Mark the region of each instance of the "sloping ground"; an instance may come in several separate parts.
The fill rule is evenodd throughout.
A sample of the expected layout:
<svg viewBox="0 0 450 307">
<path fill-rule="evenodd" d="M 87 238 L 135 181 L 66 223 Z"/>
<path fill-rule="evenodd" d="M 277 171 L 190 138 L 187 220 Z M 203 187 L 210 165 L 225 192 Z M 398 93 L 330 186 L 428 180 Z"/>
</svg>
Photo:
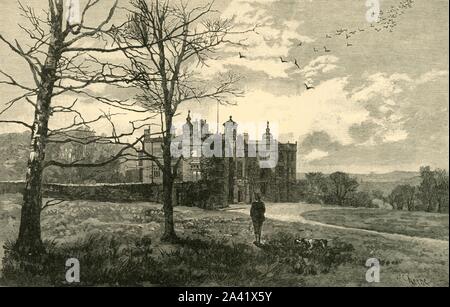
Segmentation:
<svg viewBox="0 0 450 307">
<path fill-rule="evenodd" d="M 449 218 L 448 214 L 438 214 L 419 212 L 412 212 L 372 209 L 341 209 L 337 212 L 336 210 L 324 210 L 308 212 L 303 215 L 306 219 L 326 224 L 351 228 L 355 228 L 391 234 L 398 234 L 411 237 L 433 239 L 448 242 L 449 236 Z"/>
</svg>

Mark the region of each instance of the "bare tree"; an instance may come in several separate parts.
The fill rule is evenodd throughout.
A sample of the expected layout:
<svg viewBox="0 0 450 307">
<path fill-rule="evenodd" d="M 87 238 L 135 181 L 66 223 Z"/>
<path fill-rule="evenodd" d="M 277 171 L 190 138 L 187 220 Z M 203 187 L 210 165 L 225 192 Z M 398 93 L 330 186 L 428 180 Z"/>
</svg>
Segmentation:
<svg viewBox="0 0 450 307">
<path fill-rule="evenodd" d="M 1 117 L 7 116 L 9 111 L 19 104 L 25 103 L 31 105 L 34 112 L 34 120 L 32 124 L 17 120 L 0 120 L 1 123 L 22 125 L 31 131 L 30 153 L 27 169 L 19 235 L 15 248 L 20 254 L 30 256 L 38 255 L 44 250 L 41 237 L 40 215 L 42 210 L 42 182 L 44 169 L 49 166 L 70 167 L 88 167 L 105 165 L 125 155 L 139 140 L 132 144 L 121 144 L 120 137 L 132 136 L 139 127 L 139 123 L 132 123 L 133 130 L 120 136 L 79 138 L 72 136 L 69 132 L 103 120 L 110 120 L 114 114 L 101 114 L 95 119 L 86 119 L 77 107 L 78 99 L 74 99 L 73 103 L 56 105 L 55 101 L 58 96 L 71 94 L 77 96 L 83 95 L 87 98 L 99 100 L 112 106 L 126 107 L 126 101 L 99 99 L 89 90 L 90 86 L 97 83 L 112 84 L 117 83 L 126 84 L 132 81 L 120 66 L 98 61 L 94 55 L 100 53 L 111 53 L 119 51 L 119 48 L 106 46 L 106 38 L 114 35 L 120 27 L 116 27 L 110 24 L 118 5 L 116 0 L 106 12 L 106 17 L 94 25 L 89 25 L 86 20 L 89 12 L 100 4 L 102 0 L 88 0 L 86 6 L 79 11 L 80 20 L 74 24 L 65 19 L 66 13 L 63 0 L 48 0 L 48 6 L 42 15 L 36 14 L 35 9 L 18 3 L 21 14 L 29 24 L 25 26 L 19 25 L 33 44 L 10 41 L 0 34 L 0 40 L 29 66 L 32 81 L 30 85 L 21 83 L 12 75 L 0 70 L 1 77 L 0 84 L 15 87 L 21 94 L 8 102 L 0 112 Z M 78 161 L 68 164 L 55 161 L 45 161 L 46 146 L 50 142 L 74 142 L 85 144 L 96 142 L 106 142 L 121 145 L 120 150 L 109 158 L 94 165 Z M 48 121 L 57 114 L 72 115 L 74 121 L 67 126 L 51 129 Z M 90 47 L 92 41 L 102 43 Z M 137 46 L 127 46 L 132 49 Z"/>
<path fill-rule="evenodd" d="M 418 189 L 421 200 L 424 206 L 426 206 L 426 212 L 433 212 L 436 204 L 436 175 L 434 171 L 428 166 L 425 167 L 421 167 L 420 172 L 422 181 Z"/>
<path fill-rule="evenodd" d="M 172 193 L 180 160 L 175 162 L 171 154 L 171 146 L 173 138 L 172 129 L 173 121 L 181 104 L 188 101 L 201 101 L 209 99 L 222 104 L 230 103 L 229 98 L 243 94 L 237 87 L 238 78 L 233 74 L 225 75 L 214 83 L 198 76 L 195 72 L 195 68 L 207 65 L 207 60 L 214 60 L 213 56 L 226 44 L 243 45 L 243 41 L 231 41 L 229 37 L 234 34 L 242 34 L 249 31 L 238 32 L 233 30 L 233 19 L 223 19 L 214 16 L 217 12 L 213 10 L 213 2 L 203 6 L 190 8 L 183 2 L 153 0 L 149 1 L 141 0 L 131 0 L 131 7 L 126 30 L 116 37 L 116 42 L 122 49 L 124 53 L 131 63 L 129 73 L 135 81 L 131 84 L 140 92 L 136 97 L 137 105 L 150 114 L 158 114 L 160 118 L 160 135 L 163 139 L 162 159 L 155 158 L 144 148 L 143 153 L 145 157 L 155 162 L 161 170 L 163 175 L 164 196 L 165 230 L 162 240 L 171 241 L 177 240 L 174 227 Z M 145 49 L 128 48 L 131 45 L 146 45 Z"/>
<path fill-rule="evenodd" d="M 410 185 L 400 185 L 395 188 L 389 196 L 390 202 L 394 209 L 399 210 L 404 210 L 405 208 L 409 211 L 415 211 L 415 204 L 417 193 L 416 188 Z"/>
<path fill-rule="evenodd" d="M 439 213 L 443 213 L 447 211 L 448 211 L 449 201 L 449 175 L 447 171 L 442 169 L 437 169 L 436 171 L 435 169 L 436 177 L 436 200 L 438 205 L 437 212 Z"/>
<path fill-rule="evenodd" d="M 331 193 L 333 197 L 333 201 L 335 201 L 339 206 L 343 206 L 349 194 L 356 192 L 359 185 L 356 179 L 349 176 L 348 174 L 340 172 L 336 172 L 329 176 L 330 186 Z"/>
</svg>

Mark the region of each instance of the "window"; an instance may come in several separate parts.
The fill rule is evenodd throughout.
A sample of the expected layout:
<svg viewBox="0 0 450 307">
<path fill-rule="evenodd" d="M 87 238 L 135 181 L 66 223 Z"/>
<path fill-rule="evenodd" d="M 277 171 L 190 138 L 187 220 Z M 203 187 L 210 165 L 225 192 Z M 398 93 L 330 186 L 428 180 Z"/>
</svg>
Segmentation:
<svg viewBox="0 0 450 307">
<path fill-rule="evenodd" d="M 194 180 L 198 181 L 199 180 L 203 177 L 201 177 L 202 175 L 200 171 L 193 171 L 193 176 Z"/>
<path fill-rule="evenodd" d="M 154 167 L 153 170 L 153 178 L 159 178 L 161 175 L 160 169 L 158 167 Z"/>
</svg>

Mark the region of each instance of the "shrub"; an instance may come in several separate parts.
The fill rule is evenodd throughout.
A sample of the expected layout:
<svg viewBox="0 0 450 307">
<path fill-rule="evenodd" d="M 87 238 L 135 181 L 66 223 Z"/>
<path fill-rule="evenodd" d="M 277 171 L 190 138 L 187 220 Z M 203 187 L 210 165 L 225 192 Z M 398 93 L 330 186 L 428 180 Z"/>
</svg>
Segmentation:
<svg viewBox="0 0 450 307">
<path fill-rule="evenodd" d="M 68 259 L 75 258 L 79 260 L 82 265 L 80 286 L 104 285 L 138 285 L 144 278 L 142 267 L 153 267 L 157 265 L 150 256 L 152 251 L 150 245 L 152 241 L 147 238 L 142 238 L 128 245 L 114 238 L 100 235 L 91 235 L 84 239 L 71 244 L 67 243 L 59 245 L 53 242 L 44 242 L 46 252 L 37 259 L 23 259 L 15 252 L 15 244 L 10 242 L 5 245 L 5 256 L 3 260 L 3 278 L 11 284 L 23 286 L 28 285 L 51 285 L 62 286 L 66 285 L 65 278 L 66 269 L 65 264 Z"/>
<path fill-rule="evenodd" d="M 289 234 L 283 233 L 279 233 L 267 243 L 265 249 L 283 262 L 291 266 L 294 272 L 304 275 L 314 275 L 318 273 L 328 273 L 332 269 L 342 264 L 348 263 L 354 260 L 352 256 L 354 250 L 353 245 L 336 240 L 331 241 L 325 240 L 307 240 L 303 239 L 299 240 Z"/>
<path fill-rule="evenodd" d="M 373 202 L 371 197 L 369 193 L 365 192 L 354 192 L 349 195 L 346 199 L 344 205 L 347 206 L 357 208 L 375 208 L 377 207 Z"/>
</svg>

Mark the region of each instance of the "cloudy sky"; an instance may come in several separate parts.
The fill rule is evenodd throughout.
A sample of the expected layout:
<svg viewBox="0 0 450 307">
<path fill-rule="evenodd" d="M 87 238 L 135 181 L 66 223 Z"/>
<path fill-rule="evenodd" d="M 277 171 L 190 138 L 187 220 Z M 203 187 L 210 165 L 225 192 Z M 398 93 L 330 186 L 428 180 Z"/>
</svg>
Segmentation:
<svg viewBox="0 0 450 307">
<path fill-rule="evenodd" d="M 247 47 L 226 47 L 198 73 L 208 79 L 218 74 L 232 71 L 240 74 L 243 79 L 241 85 L 245 90 L 245 95 L 234 100 L 236 106 L 220 107 L 220 120 L 225 121 L 231 114 L 238 123 L 254 123 L 258 125 L 270 121 L 279 134 L 281 139 L 299 143 L 299 172 L 318 171 L 329 172 L 340 170 L 356 173 L 383 172 L 398 170 L 417 170 L 422 164 L 448 169 L 448 143 L 449 139 L 448 110 L 448 0 L 415 0 L 412 8 L 402 9 L 405 13 L 394 16 L 396 24 L 393 29 L 371 24 L 366 19 L 366 0 L 216 0 L 215 6 L 223 17 L 235 18 L 237 28 L 244 29 L 259 25 L 255 33 L 245 35 Z M 17 9 L 14 1 L 8 1 L 1 12 L 0 30 L 7 38 L 17 37 Z M 216 107 L 212 102 L 184 105 L 182 111 L 188 110 L 215 123 Z M 4 46 L 0 46 L 0 68 L 10 72 L 21 72 L 20 60 L 11 56 Z M 381 9 L 386 12 L 399 6 L 402 0 L 381 0 Z M 24 108 L 12 111 L 11 116 L 27 119 L 31 113 Z M 100 107 L 86 101 L 85 109 L 94 112 Z M 13 94 L 8 89 L 0 86 L 3 98 Z M 19 128 L 2 125 L 0 133 Z M 348 29 L 348 32 L 336 36 L 338 29 Z M 306 91 L 305 82 L 315 88 Z M 346 40 L 346 33 L 356 31 Z M 27 1 L 38 6 L 39 1 Z M 289 62 L 282 64 L 280 57 Z M 293 63 L 296 59 L 300 69 Z M 108 90 L 100 87 L 99 92 Z M 239 58 L 239 52 L 246 57 Z"/>
</svg>

